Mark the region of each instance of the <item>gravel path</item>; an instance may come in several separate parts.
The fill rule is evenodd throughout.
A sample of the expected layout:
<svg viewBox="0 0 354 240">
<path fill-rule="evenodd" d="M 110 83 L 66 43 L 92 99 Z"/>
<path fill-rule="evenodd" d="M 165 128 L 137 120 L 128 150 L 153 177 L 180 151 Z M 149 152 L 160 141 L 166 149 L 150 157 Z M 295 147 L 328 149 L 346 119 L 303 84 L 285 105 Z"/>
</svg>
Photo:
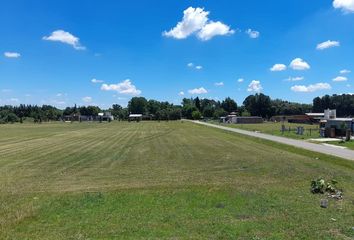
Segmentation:
<svg viewBox="0 0 354 240">
<path fill-rule="evenodd" d="M 246 136 L 256 137 L 276 142 L 293 146 L 304 149 L 321 153 L 338 157 L 354 161 L 354 150 L 336 148 L 308 142 L 300 140 L 296 140 L 267 134 L 249 131 L 233 128 L 226 127 L 218 125 L 202 122 L 197 121 L 193 121 L 194 123 L 202 125 L 220 129 L 241 134 L 248 135 Z"/>
</svg>

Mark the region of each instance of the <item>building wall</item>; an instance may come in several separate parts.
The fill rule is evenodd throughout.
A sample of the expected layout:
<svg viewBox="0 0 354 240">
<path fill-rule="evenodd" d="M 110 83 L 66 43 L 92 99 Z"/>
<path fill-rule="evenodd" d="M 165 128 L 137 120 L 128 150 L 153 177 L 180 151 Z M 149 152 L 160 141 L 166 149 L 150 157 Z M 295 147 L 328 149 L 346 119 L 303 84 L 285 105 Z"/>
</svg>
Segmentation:
<svg viewBox="0 0 354 240">
<path fill-rule="evenodd" d="M 250 124 L 263 123 L 263 119 L 259 117 L 237 117 L 236 122 L 238 124 Z"/>
</svg>

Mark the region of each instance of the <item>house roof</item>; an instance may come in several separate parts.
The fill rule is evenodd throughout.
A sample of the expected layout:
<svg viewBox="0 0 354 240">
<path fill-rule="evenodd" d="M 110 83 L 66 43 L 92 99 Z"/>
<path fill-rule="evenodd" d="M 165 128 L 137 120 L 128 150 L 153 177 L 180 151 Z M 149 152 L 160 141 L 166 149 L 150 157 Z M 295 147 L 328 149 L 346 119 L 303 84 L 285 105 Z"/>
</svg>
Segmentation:
<svg viewBox="0 0 354 240">
<path fill-rule="evenodd" d="M 129 117 L 142 117 L 142 114 L 130 114 Z"/>
<path fill-rule="evenodd" d="M 324 117 L 325 114 L 323 113 L 306 113 L 307 116 L 314 117 Z"/>
</svg>

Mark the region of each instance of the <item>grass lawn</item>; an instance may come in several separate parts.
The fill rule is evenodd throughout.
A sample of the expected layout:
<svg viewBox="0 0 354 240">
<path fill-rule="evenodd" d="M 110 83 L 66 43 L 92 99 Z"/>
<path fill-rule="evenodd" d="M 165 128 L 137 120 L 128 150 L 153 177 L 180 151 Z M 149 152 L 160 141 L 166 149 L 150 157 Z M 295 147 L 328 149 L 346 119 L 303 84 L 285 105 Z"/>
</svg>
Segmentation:
<svg viewBox="0 0 354 240">
<path fill-rule="evenodd" d="M 120 123 L 116 122 L 109 124 L 67 124 L 61 123 L 47 124 L 0 125 L 0 239 L 288 239 L 352 239 L 354 235 L 354 162 L 347 161 L 274 143 L 185 122 L 164 122 Z M 316 177 L 335 178 L 344 192 L 344 201 L 331 200 L 327 209 L 320 208 L 320 199 L 325 197 L 309 193 L 310 181 Z"/>
<path fill-rule="evenodd" d="M 223 125 L 229 127 L 252 131 L 260 131 L 260 132 L 278 136 L 281 136 L 289 138 L 298 139 L 303 139 L 320 138 L 319 127 L 318 125 L 301 124 L 291 123 L 284 123 L 286 130 L 284 133 L 281 132 L 282 124 L 281 122 L 273 123 L 275 122 L 266 122 L 261 124 L 220 124 Z M 297 135 L 296 133 L 296 129 L 300 126 L 304 127 L 304 131 L 305 130 L 303 135 Z M 221 123 L 219 123 L 215 121 L 212 122 L 215 123 L 219 124 Z M 289 130 L 290 127 L 290 132 Z"/>
</svg>

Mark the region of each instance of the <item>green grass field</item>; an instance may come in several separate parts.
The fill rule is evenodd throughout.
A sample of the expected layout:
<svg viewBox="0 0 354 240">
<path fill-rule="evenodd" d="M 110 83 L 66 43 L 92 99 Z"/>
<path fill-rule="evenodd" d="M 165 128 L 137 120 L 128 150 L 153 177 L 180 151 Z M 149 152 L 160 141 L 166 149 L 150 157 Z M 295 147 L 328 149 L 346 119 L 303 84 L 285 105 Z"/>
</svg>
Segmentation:
<svg viewBox="0 0 354 240">
<path fill-rule="evenodd" d="M 243 136 L 186 122 L 166 122 L 116 123 L 108 124 L 22 124 L 0 125 L 0 239 L 352 239 L 354 235 L 354 162 L 347 161 L 266 141 Z M 320 200 L 323 196 L 310 194 L 310 180 L 318 177 L 335 178 L 344 192 L 344 201 L 331 200 L 327 209 L 320 208 Z"/>
<path fill-rule="evenodd" d="M 284 123 L 286 129 L 285 133 L 281 131 L 282 126 L 282 122 L 273 123 L 275 122 L 265 122 L 267 123 L 259 124 L 221 124 L 229 127 L 252 131 L 259 131 L 263 133 L 290 138 L 297 139 L 303 139 L 320 138 L 319 127 L 318 125 L 301 124 L 293 123 Z M 305 134 L 301 135 L 296 134 L 295 129 L 300 126 L 304 127 L 304 133 Z M 214 121 L 214 123 L 220 124 L 219 123 Z M 290 129 L 292 131 L 289 131 L 289 127 Z"/>
</svg>

